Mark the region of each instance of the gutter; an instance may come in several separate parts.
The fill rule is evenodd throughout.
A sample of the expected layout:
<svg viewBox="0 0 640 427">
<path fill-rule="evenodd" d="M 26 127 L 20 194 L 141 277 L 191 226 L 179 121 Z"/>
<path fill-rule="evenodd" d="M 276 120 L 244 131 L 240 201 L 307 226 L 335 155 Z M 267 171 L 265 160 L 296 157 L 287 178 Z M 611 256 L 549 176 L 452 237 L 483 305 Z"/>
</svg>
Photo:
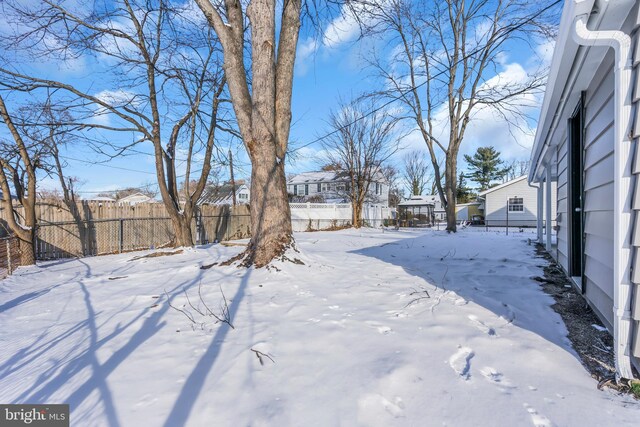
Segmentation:
<svg viewBox="0 0 640 427">
<path fill-rule="evenodd" d="M 631 208 L 627 200 L 631 190 L 631 157 L 632 147 L 630 134 L 632 105 L 631 92 L 632 60 L 630 36 L 621 31 L 614 30 L 592 31 L 587 28 L 588 13 L 574 17 L 573 26 L 573 40 L 580 45 L 610 47 L 615 50 L 614 123 L 614 248 L 613 283 L 614 293 L 613 300 L 614 320 L 613 331 L 615 347 L 614 351 L 616 374 L 616 379 L 633 377 L 630 354 L 631 311 L 631 287 L 630 272 L 631 250 L 629 235 L 631 220 Z"/>
</svg>

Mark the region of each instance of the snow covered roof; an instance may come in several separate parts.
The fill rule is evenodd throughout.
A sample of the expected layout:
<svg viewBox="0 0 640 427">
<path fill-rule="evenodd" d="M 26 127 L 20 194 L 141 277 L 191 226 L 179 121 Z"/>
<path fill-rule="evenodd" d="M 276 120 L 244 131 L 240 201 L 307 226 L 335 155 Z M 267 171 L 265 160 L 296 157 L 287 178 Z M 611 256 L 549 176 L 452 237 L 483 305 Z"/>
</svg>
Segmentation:
<svg viewBox="0 0 640 427">
<path fill-rule="evenodd" d="M 314 183 L 329 182 L 344 181 L 348 179 L 347 172 L 345 171 L 315 171 L 311 172 L 306 172 L 295 175 L 286 180 L 288 184 L 297 184 Z M 386 182 L 384 175 L 379 171 L 373 174 L 373 182 Z"/>
<path fill-rule="evenodd" d="M 125 197 L 123 197 L 117 200 L 120 203 L 129 203 L 134 204 L 146 202 L 153 202 L 153 199 L 147 195 L 144 194 L 140 192 L 136 192 Z"/>
<path fill-rule="evenodd" d="M 403 201 L 399 203 L 398 202 L 398 206 L 429 206 L 427 205 L 434 206 L 435 204 L 435 198 L 439 196 L 430 195 L 428 196 L 413 196 L 408 200 Z"/>
<path fill-rule="evenodd" d="M 527 175 L 523 175 L 514 179 L 486 190 L 478 193 L 478 196 L 483 196 L 487 194 L 506 187 L 521 181 L 527 178 Z"/>
<path fill-rule="evenodd" d="M 224 183 L 226 184 L 215 186 L 210 186 L 206 187 L 197 204 L 209 204 L 216 205 L 233 204 L 233 193 L 235 188 L 236 195 L 244 191 L 244 192 L 248 193 L 249 189 L 245 183 L 236 183 L 234 187 L 229 183 Z M 242 203 L 249 200 L 243 200 L 241 201 L 237 200 L 236 203 Z"/>
<path fill-rule="evenodd" d="M 346 178 L 345 173 L 340 171 L 317 171 L 315 172 L 307 172 L 298 174 L 288 179 L 288 184 L 307 183 L 326 182 L 330 182 Z"/>
</svg>

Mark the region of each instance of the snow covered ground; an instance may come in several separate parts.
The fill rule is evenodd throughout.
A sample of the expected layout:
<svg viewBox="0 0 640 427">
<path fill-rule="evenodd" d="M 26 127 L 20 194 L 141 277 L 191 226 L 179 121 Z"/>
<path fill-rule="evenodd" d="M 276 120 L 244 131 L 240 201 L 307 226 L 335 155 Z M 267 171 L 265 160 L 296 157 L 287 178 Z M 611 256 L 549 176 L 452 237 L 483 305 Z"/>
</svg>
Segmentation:
<svg viewBox="0 0 640 427">
<path fill-rule="evenodd" d="M 542 260 L 534 257 L 534 248 L 526 243 L 534 234 L 466 229 L 455 235 L 432 231 L 354 230 L 295 234 L 304 264 L 276 263 L 277 269 L 246 270 L 233 267 L 199 268 L 239 252 L 243 247 L 211 246 L 188 250 L 179 255 L 131 260 L 137 253 L 47 263 L 21 270 L 0 284 L 0 403 L 70 403 L 72 426 L 495 426 L 573 426 L 638 425 L 640 406 L 629 398 L 598 390 L 569 346 L 561 319 L 550 307 L 553 302 L 530 277 L 541 274 Z M 206 305 L 219 314 L 224 291 L 233 327 L 215 323 L 191 309 L 185 295 L 206 314 L 197 292 L 200 287 Z M 191 312 L 198 326 L 168 304 L 167 295 L 172 305 Z"/>
</svg>

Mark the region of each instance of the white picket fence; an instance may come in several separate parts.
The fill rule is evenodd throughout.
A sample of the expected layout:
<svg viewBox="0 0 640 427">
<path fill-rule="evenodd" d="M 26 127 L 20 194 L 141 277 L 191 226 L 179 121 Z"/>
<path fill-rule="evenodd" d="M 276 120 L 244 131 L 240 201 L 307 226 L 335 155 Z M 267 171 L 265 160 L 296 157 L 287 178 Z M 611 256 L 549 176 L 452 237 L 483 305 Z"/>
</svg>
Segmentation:
<svg viewBox="0 0 640 427">
<path fill-rule="evenodd" d="M 333 204 L 311 203 L 290 203 L 292 222 L 293 231 L 304 231 L 321 230 L 350 225 L 352 221 L 352 208 L 351 204 Z M 363 210 L 363 218 L 367 226 L 374 227 L 379 227 L 383 224 L 385 219 L 391 219 L 391 209 L 387 207 L 383 207 L 379 205 L 366 205 Z"/>
</svg>

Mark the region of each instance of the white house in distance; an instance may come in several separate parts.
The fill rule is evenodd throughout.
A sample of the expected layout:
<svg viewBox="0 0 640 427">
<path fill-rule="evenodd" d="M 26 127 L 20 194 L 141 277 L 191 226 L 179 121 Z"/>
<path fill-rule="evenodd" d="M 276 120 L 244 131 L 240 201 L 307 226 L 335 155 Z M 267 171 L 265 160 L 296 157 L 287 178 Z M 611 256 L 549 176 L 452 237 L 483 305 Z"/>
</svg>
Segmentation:
<svg viewBox="0 0 640 427">
<path fill-rule="evenodd" d="M 229 182 L 221 185 L 207 186 L 204 191 L 197 204 L 206 204 L 222 206 L 223 205 L 233 205 L 233 193 L 235 190 L 236 198 L 236 204 L 248 204 L 250 200 L 250 188 L 242 181 L 238 181 L 232 186 Z"/>
<path fill-rule="evenodd" d="M 509 226 L 533 227 L 537 226 L 538 209 L 537 188 L 529 186 L 526 175 L 519 177 L 481 192 L 478 195 L 478 199 L 483 202 L 484 208 L 484 217 L 485 221 L 488 226 L 506 226 L 508 221 Z M 555 209 L 552 209 L 551 221 L 552 225 L 555 219 Z M 553 196 L 555 193 L 555 188 L 553 185 L 551 189 Z"/>
<path fill-rule="evenodd" d="M 639 0 L 602 1 L 588 0 L 570 0 L 565 3 L 531 158 L 530 183 L 539 186 L 538 199 L 543 200 L 542 189 L 557 183 L 557 197 L 546 192 L 544 214 L 539 202 L 539 237 L 614 336 L 615 367 L 618 377 L 633 378 L 632 365 L 640 368 L 640 222 L 640 151 L 638 145 L 640 134 L 640 85 Z M 551 239 L 548 227 L 546 240 L 542 238 L 540 218 L 551 218 L 554 205 L 558 213 L 557 245 Z"/>
<path fill-rule="evenodd" d="M 287 184 L 288 193 L 294 196 L 297 196 L 303 200 L 316 196 L 329 203 L 343 203 L 348 202 L 347 196 L 350 184 L 348 174 L 343 171 L 320 171 L 318 172 L 307 172 L 295 175 L 289 178 Z M 381 205 L 385 207 L 388 207 L 389 186 L 382 174 L 378 174 L 377 178 L 369 184 L 367 202 Z"/>
<path fill-rule="evenodd" d="M 135 205 L 139 203 L 152 203 L 156 201 L 147 195 L 140 192 L 136 192 L 125 197 L 118 199 L 116 202 L 126 204 Z"/>
</svg>

